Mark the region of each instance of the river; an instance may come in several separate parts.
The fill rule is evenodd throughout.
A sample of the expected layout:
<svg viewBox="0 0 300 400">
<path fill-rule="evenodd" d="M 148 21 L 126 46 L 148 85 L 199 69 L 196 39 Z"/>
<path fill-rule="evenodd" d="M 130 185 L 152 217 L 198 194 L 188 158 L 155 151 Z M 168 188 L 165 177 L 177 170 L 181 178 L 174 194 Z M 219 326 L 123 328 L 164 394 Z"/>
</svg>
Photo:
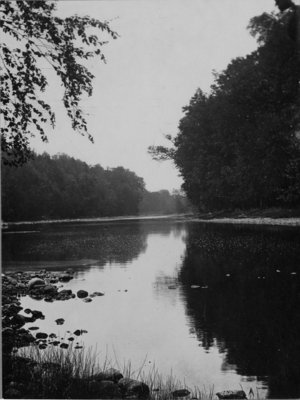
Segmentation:
<svg viewBox="0 0 300 400">
<path fill-rule="evenodd" d="M 31 224 L 9 227 L 2 235 L 2 262 L 4 271 L 20 269 L 33 270 L 43 269 L 64 270 L 70 267 L 75 271 L 73 280 L 63 285 L 67 289 L 105 292 L 105 296 L 93 298 L 92 302 L 86 303 L 79 299 L 50 303 L 34 300 L 27 296 L 22 298 L 22 306 L 43 311 L 46 319 L 34 322 L 44 332 L 53 332 L 65 337 L 76 329 L 83 329 L 88 332 L 79 339 L 86 348 L 91 346 L 103 361 L 107 359 L 120 368 L 130 362 L 133 369 L 151 373 L 156 368 L 165 376 L 172 374 L 190 387 L 197 386 L 208 391 L 212 388 L 216 391 L 242 388 L 248 393 L 250 388 L 261 397 L 278 398 L 300 398 L 300 240 L 299 228 L 289 227 L 228 225 L 168 220 L 125 221 L 117 221 L 53 224 Z M 58 318 L 65 318 L 65 325 L 58 326 L 54 321 Z"/>
</svg>

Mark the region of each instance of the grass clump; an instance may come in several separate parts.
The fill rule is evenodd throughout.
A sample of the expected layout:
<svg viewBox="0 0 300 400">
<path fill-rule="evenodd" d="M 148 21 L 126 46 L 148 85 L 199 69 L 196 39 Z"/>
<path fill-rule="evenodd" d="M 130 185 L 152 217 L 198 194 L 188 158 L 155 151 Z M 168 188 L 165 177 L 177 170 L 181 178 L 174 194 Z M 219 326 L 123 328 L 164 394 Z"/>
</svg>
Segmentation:
<svg viewBox="0 0 300 400">
<path fill-rule="evenodd" d="M 141 367 L 135 370 L 130 361 L 120 367 L 118 360 L 112 363 L 106 355 L 100 366 L 100 357 L 95 349 L 83 349 L 77 350 L 71 345 L 67 350 L 59 347 L 50 347 L 44 350 L 40 349 L 35 345 L 19 350 L 16 355 L 6 356 L 3 363 L 4 373 L 3 380 L 4 398 L 59 399 L 67 398 L 72 399 L 115 398 L 127 397 L 127 393 L 121 392 L 116 381 L 104 384 L 95 380 L 100 374 L 114 367 L 118 368 L 122 375 L 126 378 L 141 382 L 149 387 L 148 400 L 163 400 L 174 399 L 173 393 L 177 390 L 187 390 L 190 394 L 184 398 L 204 400 L 212 400 L 214 396 L 213 388 L 207 391 L 197 387 L 190 389 L 171 374 L 167 377 L 163 377 L 155 366 L 148 372 L 144 371 L 145 361 Z M 136 398 L 140 397 L 137 392 Z"/>
</svg>

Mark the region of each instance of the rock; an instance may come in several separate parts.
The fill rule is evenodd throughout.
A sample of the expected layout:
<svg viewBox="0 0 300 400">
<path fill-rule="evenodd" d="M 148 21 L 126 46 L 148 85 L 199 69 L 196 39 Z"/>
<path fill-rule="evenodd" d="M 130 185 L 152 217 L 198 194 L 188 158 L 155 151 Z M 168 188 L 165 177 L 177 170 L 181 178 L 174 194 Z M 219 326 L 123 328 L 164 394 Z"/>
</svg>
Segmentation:
<svg viewBox="0 0 300 400">
<path fill-rule="evenodd" d="M 28 289 L 31 290 L 34 288 L 38 287 L 39 286 L 45 286 L 45 282 L 42 279 L 38 278 L 32 278 L 28 283 Z"/>
<path fill-rule="evenodd" d="M 26 317 L 22 316 L 18 314 L 14 316 L 11 320 L 11 325 L 14 327 L 18 328 L 23 326 L 27 321 L 26 322 Z"/>
<path fill-rule="evenodd" d="M 107 370 L 97 374 L 92 377 L 94 379 L 92 380 L 101 381 L 111 381 L 116 383 L 121 379 L 124 377 L 120 371 L 113 368 L 111 368 Z"/>
<path fill-rule="evenodd" d="M 122 395 L 121 391 L 118 385 L 110 380 L 106 381 L 105 380 L 101 381 L 92 380 L 89 384 L 89 392 L 93 395 L 100 399 L 111 398 L 116 398 L 121 399 Z"/>
<path fill-rule="evenodd" d="M 9 315 L 15 315 L 19 313 L 23 308 L 15 304 L 11 304 L 8 308 L 7 311 Z"/>
<path fill-rule="evenodd" d="M 61 345 L 60 343 L 60 347 L 64 349 L 66 349 L 70 346 L 66 343 L 62 343 Z"/>
<path fill-rule="evenodd" d="M 186 389 L 178 389 L 180 390 L 176 390 L 172 392 L 173 397 L 177 397 L 176 398 L 180 397 L 184 397 L 189 395 L 191 393 Z"/>
<path fill-rule="evenodd" d="M 63 274 L 58 277 L 58 278 L 60 282 L 67 282 L 71 280 L 72 278 L 73 280 L 73 276 L 69 274 Z"/>
<path fill-rule="evenodd" d="M 89 297 L 85 298 L 82 300 L 87 303 L 92 301 L 93 300 Z"/>
<path fill-rule="evenodd" d="M 74 331 L 73 334 L 77 336 L 80 336 L 81 335 L 81 331 L 78 329 Z"/>
<path fill-rule="evenodd" d="M 12 336 L 14 333 L 13 329 L 10 327 L 6 327 L 2 329 L 2 335 L 3 337 Z"/>
<path fill-rule="evenodd" d="M 36 334 L 36 339 L 46 339 L 48 338 L 48 334 L 47 333 L 39 332 Z"/>
<path fill-rule="evenodd" d="M 45 317 L 41 311 L 36 310 L 32 310 L 31 313 L 32 313 L 32 317 L 34 320 L 39 319 L 43 319 L 41 320 L 45 319 Z"/>
<path fill-rule="evenodd" d="M 88 296 L 88 292 L 84 290 L 81 290 L 77 291 L 77 297 L 80 298 L 84 298 Z"/>
<path fill-rule="evenodd" d="M 50 285 L 46 285 L 43 289 L 44 293 L 47 294 L 53 294 L 57 292 L 57 288 L 54 286 Z"/>
<path fill-rule="evenodd" d="M 58 292 L 59 295 L 68 295 L 68 296 L 72 295 L 72 290 L 70 289 L 64 289 Z"/>
<path fill-rule="evenodd" d="M 93 292 L 93 296 L 104 296 L 104 293 L 100 292 Z"/>
<path fill-rule="evenodd" d="M 246 393 L 242 390 L 232 390 L 234 391 L 226 390 L 228 391 L 224 391 L 216 393 L 216 394 L 220 400 L 225 400 L 242 399 L 247 399 Z"/>
<path fill-rule="evenodd" d="M 122 394 L 125 398 L 131 397 L 132 398 L 147 398 L 149 395 L 150 391 L 148 386 L 142 382 L 135 380 L 127 378 L 123 378 L 119 380 L 118 384 Z"/>
<path fill-rule="evenodd" d="M 56 319 L 55 321 L 57 325 L 61 325 L 66 321 L 62 318 L 58 318 L 60 319 Z"/>
<path fill-rule="evenodd" d="M 56 296 L 56 300 L 67 300 L 73 297 L 73 295 L 72 290 L 71 290 L 64 289 L 59 292 L 58 292 Z"/>
</svg>

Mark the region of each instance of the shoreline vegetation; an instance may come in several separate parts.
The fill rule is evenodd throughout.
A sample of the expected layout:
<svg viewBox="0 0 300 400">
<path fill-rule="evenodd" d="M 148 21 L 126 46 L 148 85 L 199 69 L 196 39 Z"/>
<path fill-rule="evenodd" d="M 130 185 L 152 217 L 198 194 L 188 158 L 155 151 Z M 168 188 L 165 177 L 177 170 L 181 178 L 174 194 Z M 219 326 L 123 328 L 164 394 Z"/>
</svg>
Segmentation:
<svg viewBox="0 0 300 400">
<path fill-rule="evenodd" d="M 252 224 L 272 225 L 291 226 L 300 226 L 300 208 L 269 208 L 267 209 L 235 210 L 226 210 L 210 212 L 172 214 L 160 215 L 162 214 L 117 216 L 110 217 L 90 218 L 53 219 L 25 221 L 14 221 L 2 222 L 2 229 L 5 231 L 9 227 L 27 225 L 71 223 L 77 222 L 81 224 L 95 222 L 93 223 L 120 222 L 149 221 L 161 220 L 184 221 L 182 222 L 188 221 L 212 223 Z"/>
</svg>

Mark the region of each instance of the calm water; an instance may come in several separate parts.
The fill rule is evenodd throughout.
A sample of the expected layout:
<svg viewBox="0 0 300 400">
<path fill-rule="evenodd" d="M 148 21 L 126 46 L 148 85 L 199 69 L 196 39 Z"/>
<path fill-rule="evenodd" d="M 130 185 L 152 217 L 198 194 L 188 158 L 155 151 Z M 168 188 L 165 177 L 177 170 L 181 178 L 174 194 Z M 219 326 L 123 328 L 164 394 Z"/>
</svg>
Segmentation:
<svg viewBox="0 0 300 400">
<path fill-rule="evenodd" d="M 3 233 L 3 270 L 26 268 L 30 270 L 46 266 L 55 270 L 71 267 L 75 270 L 75 278 L 63 286 L 72 290 L 103 291 L 106 296 L 94 298 L 90 304 L 79 299 L 50 303 L 23 298 L 23 306 L 43 311 L 47 319 L 35 323 L 42 331 L 58 333 L 64 338 L 67 330 L 85 329 L 89 332 L 82 337 L 85 346 L 96 346 L 100 359 L 110 358 L 121 366 L 129 360 L 137 370 L 143 365 L 146 372 L 155 366 L 165 375 L 173 374 L 190 386 L 205 386 L 207 390 L 214 385 L 214 390 L 240 389 L 240 383 L 246 392 L 251 388 L 260 395 L 272 398 L 300 398 L 300 265 L 299 230 L 295 228 L 245 227 L 162 221 L 121 223 L 18 226 L 16 231 Z M 58 327 L 54 321 L 58 318 L 65 318 L 65 324 Z"/>
</svg>

